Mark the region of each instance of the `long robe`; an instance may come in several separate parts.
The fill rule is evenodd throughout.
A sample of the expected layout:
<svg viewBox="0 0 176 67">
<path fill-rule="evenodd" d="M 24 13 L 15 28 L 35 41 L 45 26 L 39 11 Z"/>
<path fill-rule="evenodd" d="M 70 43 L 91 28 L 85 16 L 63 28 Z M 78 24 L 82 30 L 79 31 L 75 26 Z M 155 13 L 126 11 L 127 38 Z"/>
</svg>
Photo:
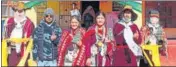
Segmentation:
<svg viewBox="0 0 176 67">
<path fill-rule="evenodd" d="M 159 51 L 160 55 L 168 57 L 166 56 L 168 56 L 167 49 L 167 38 L 165 33 L 163 29 L 159 24 L 156 26 L 153 26 L 151 23 L 147 22 L 147 24 L 143 26 L 142 27 L 140 31 L 141 31 L 142 37 L 142 43 L 149 45 L 152 43 L 155 44 L 161 45 L 163 46 L 159 48 Z M 152 56 L 150 52 L 151 51 L 145 50 L 145 51 L 148 55 L 150 60 L 151 59 L 152 60 Z M 152 63 L 154 66 L 154 61 L 152 61 Z M 154 36 L 154 37 L 151 36 L 155 35 Z M 155 29 L 153 28 L 155 27 Z"/>
<path fill-rule="evenodd" d="M 89 58 L 91 58 L 92 54 L 91 50 L 92 46 L 96 44 L 97 41 L 96 36 L 96 29 L 95 31 L 96 27 L 95 29 L 96 25 L 94 25 L 90 27 L 89 28 L 84 37 L 83 42 L 84 44 L 85 42 L 86 50 L 86 60 Z M 105 61 L 105 65 L 104 66 L 111 66 L 112 52 L 111 54 L 112 50 L 112 45 L 114 44 L 113 40 L 109 40 L 111 41 L 106 43 L 107 44 L 104 43 L 107 47 L 105 58 L 106 60 Z M 91 62 L 95 62 L 96 64 L 96 66 L 103 66 L 103 57 L 101 55 L 99 51 L 96 56 L 96 60 L 95 61 L 91 61 Z M 105 27 L 106 31 L 106 32 L 105 36 L 108 37 L 108 31 L 107 27 Z M 99 49 L 98 50 L 100 49 L 97 45 L 95 46 Z"/>
<path fill-rule="evenodd" d="M 11 66 L 16 66 L 20 60 L 23 55 L 25 50 L 24 49 L 25 46 L 27 46 L 27 44 L 23 44 L 22 42 L 20 55 L 17 55 L 16 50 L 11 50 L 11 53 L 8 57 L 8 65 Z M 32 34 L 34 29 L 34 25 L 30 19 L 28 18 L 27 18 L 23 27 L 22 32 L 22 38 L 26 37 L 29 38 Z M 11 34 L 14 29 L 16 24 L 14 20 L 14 17 L 13 17 L 9 18 L 9 20 L 7 21 L 6 32 L 6 36 L 4 37 L 9 38 L 10 38 Z M 8 43 L 8 46 L 10 46 L 10 43 Z M 17 33 L 16 35 L 18 35 Z"/>
<path fill-rule="evenodd" d="M 67 64 L 66 59 L 68 59 L 67 57 L 68 51 L 70 48 L 68 47 L 73 46 L 73 43 L 76 44 L 74 43 L 80 41 L 78 40 L 82 41 L 82 36 L 84 36 L 85 30 L 83 28 L 79 28 L 77 29 L 73 32 L 70 32 L 74 30 L 64 30 L 62 34 L 58 49 L 58 66 L 85 66 L 85 45 L 83 43 L 79 46 L 77 46 L 78 48 L 78 52 L 76 54 L 76 58 L 75 56 L 73 60 L 71 57 L 72 61 L 71 62 Z M 76 48 L 72 48 L 70 49 L 74 49 Z M 78 37 L 77 35 L 78 33 Z"/>
<path fill-rule="evenodd" d="M 136 57 L 130 49 L 127 44 L 123 35 L 125 33 L 123 33 L 125 28 L 122 24 L 118 23 L 115 23 L 113 30 L 113 34 L 116 42 L 116 47 L 115 45 L 116 50 L 114 51 L 113 52 L 113 61 L 112 65 L 115 66 L 137 66 Z M 135 43 L 139 45 L 141 42 L 141 35 L 139 30 L 136 24 L 132 23 L 132 25 L 130 25 L 130 29 L 131 29 L 133 34 L 136 32 L 140 33 L 139 34 L 138 39 L 134 39 Z"/>
<path fill-rule="evenodd" d="M 142 40 L 143 43 L 148 44 L 152 43 L 160 45 L 162 45 L 162 48 L 161 46 L 160 51 L 161 55 L 166 55 L 166 52 L 165 52 L 167 49 L 167 38 L 165 32 L 162 27 L 162 26 L 158 24 L 155 26 L 154 26 L 150 23 L 149 22 L 141 28 Z M 154 36 L 154 38 L 151 37 Z"/>
</svg>

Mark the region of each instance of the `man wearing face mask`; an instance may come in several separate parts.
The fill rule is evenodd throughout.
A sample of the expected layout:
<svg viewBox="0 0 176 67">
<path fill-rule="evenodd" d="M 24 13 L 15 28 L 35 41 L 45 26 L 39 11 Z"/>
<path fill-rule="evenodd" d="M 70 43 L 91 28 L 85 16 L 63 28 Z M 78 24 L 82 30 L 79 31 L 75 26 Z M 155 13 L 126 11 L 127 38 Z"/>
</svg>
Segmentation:
<svg viewBox="0 0 176 67">
<path fill-rule="evenodd" d="M 25 6 L 23 2 L 17 2 L 17 6 L 13 6 L 12 8 L 14 12 L 14 17 L 10 17 L 5 25 L 6 29 L 5 27 L 5 39 L 14 38 L 30 38 L 32 34 L 34 27 L 34 25 L 30 19 L 25 15 L 25 10 L 28 8 L 25 8 Z M 17 43 L 9 41 L 7 42 L 8 46 L 8 66 L 16 66 L 19 62 L 21 58 L 22 58 L 25 51 L 25 49 L 28 44 L 21 43 Z"/>
<path fill-rule="evenodd" d="M 58 53 L 57 50 L 57 46 L 60 39 L 61 33 L 61 28 L 57 26 L 54 16 L 54 12 L 51 8 L 47 8 L 44 13 L 44 19 L 42 19 L 40 23 L 36 29 L 34 30 L 33 37 L 33 46 L 34 44 L 33 51 L 33 58 L 37 63 L 38 66 L 56 66 L 57 64 L 56 60 L 57 58 Z"/>
<path fill-rule="evenodd" d="M 143 41 L 142 42 L 148 45 L 151 44 L 155 44 L 162 45 L 161 49 L 160 47 L 159 50 L 160 54 L 164 56 L 167 56 L 167 50 L 166 52 L 167 46 L 167 39 L 164 31 L 162 27 L 159 23 L 160 22 L 159 19 L 159 12 L 156 10 L 151 10 L 149 13 L 149 21 L 145 23 L 147 24 L 145 25 L 141 28 L 142 38 Z"/>
<path fill-rule="evenodd" d="M 116 42 L 116 46 L 113 48 L 116 48 L 113 54 L 114 55 L 113 58 L 113 66 L 139 66 L 139 59 L 142 55 L 142 52 L 139 46 L 141 43 L 141 35 L 138 28 L 136 24 L 133 23 L 133 21 L 135 21 L 137 17 L 136 13 L 133 12 L 132 7 L 127 5 L 128 6 L 125 6 L 121 13 L 120 13 L 118 17 L 119 17 L 119 21 L 117 23 L 116 22 L 114 27 L 113 30 L 113 34 Z M 120 56 L 120 60 L 119 58 Z"/>
</svg>

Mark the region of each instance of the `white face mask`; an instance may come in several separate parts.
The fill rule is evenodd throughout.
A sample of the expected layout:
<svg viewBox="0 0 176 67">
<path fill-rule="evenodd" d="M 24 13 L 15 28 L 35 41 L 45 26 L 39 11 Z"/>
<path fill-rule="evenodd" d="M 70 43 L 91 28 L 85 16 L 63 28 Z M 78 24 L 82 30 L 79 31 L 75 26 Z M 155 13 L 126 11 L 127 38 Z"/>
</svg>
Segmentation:
<svg viewBox="0 0 176 67">
<path fill-rule="evenodd" d="M 150 17 L 150 22 L 153 24 L 157 24 L 159 22 L 159 18 L 155 17 Z"/>
<path fill-rule="evenodd" d="M 131 18 L 122 18 L 122 20 L 126 22 L 130 22 L 131 20 Z"/>
</svg>

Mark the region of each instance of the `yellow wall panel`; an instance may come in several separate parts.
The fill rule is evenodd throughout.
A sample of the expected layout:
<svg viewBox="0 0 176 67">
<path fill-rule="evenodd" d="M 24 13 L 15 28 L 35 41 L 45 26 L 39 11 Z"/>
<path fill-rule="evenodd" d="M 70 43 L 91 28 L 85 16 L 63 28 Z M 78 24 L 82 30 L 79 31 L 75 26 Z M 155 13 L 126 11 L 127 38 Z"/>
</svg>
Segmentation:
<svg viewBox="0 0 176 67">
<path fill-rule="evenodd" d="M 59 12 L 59 2 L 57 1 L 47 1 L 47 8 L 52 8 L 54 10 L 55 14 L 57 14 L 58 16 Z"/>
</svg>

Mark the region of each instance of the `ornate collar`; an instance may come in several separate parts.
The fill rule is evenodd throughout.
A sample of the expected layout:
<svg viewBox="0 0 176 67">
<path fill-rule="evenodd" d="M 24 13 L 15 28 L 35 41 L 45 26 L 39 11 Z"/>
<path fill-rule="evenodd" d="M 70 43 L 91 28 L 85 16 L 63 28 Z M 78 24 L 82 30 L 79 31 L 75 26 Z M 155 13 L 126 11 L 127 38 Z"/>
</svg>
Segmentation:
<svg viewBox="0 0 176 67">
<path fill-rule="evenodd" d="M 103 32 L 103 34 L 100 34 L 98 31 L 98 26 L 95 27 L 95 32 L 97 41 L 102 41 L 102 43 L 105 39 L 106 30 L 105 26 L 102 26 Z"/>
</svg>

